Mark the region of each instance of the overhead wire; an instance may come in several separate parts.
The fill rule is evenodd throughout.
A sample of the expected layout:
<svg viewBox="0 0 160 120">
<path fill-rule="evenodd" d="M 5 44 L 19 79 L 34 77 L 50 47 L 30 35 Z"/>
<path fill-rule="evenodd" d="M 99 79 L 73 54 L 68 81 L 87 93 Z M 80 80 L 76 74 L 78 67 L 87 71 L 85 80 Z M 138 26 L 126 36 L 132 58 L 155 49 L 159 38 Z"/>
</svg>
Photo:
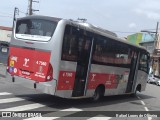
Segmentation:
<svg viewBox="0 0 160 120">
<path fill-rule="evenodd" d="M 20 10 L 18 11 L 21 13 L 22 13 L 26 15 L 26 13 Z"/>
<path fill-rule="evenodd" d="M 0 14 L 0 17 L 4 17 L 13 18 L 13 16 L 4 15 Z"/>
</svg>

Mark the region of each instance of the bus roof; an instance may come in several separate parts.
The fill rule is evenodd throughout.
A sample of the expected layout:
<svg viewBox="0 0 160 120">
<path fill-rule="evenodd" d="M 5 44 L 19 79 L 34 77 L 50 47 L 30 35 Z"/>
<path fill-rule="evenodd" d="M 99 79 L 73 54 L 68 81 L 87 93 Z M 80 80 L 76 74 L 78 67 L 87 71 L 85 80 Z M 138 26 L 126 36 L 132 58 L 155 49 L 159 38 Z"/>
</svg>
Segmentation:
<svg viewBox="0 0 160 120">
<path fill-rule="evenodd" d="M 122 39 L 117 37 L 119 36 L 115 35 L 117 34 L 113 32 L 99 27 L 91 24 L 89 23 L 84 22 L 80 21 L 75 21 L 71 19 L 65 19 L 54 17 L 47 16 L 35 15 L 30 15 L 32 16 L 21 17 L 23 18 L 18 18 L 18 20 L 29 19 L 38 19 L 36 18 L 41 19 L 48 20 L 58 22 L 61 20 L 64 20 L 68 22 L 69 23 L 71 23 L 80 27 L 81 25 L 81 27 L 93 32 L 96 33 L 100 34 L 100 35 L 108 37 L 113 39 L 124 43 L 132 46 L 135 47 L 145 50 L 146 50 L 143 46 L 139 46 L 132 44 L 127 41 L 126 41 Z"/>
<path fill-rule="evenodd" d="M 117 34 L 113 32 L 99 27 L 91 24 L 89 23 L 76 21 L 70 20 L 72 23 L 77 24 L 78 27 L 78 25 L 84 27 L 90 31 L 93 31 L 94 33 L 98 33 L 103 36 L 108 37 L 115 40 L 119 41 L 132 46 L 135 47 L 145 50 L 146 50 L 145 47 L 141 46 L 138 46 L 128 42 L 128 41 L 123 40 L 125 39 L 120 38 L 116 35 Z"/>
<path fill-rule="evenodd" d="M 36 18 L 41 19 L 53 21 L 60 22 L 58 21 L 62 20 L 62 18 L 52 17 L 47 16 L 35 15 L 30 15 L 32 16 L 21 17 L 23 18 L 18 18 L 18 20 L 29 19 L 38 19 Z"/>
</svg>

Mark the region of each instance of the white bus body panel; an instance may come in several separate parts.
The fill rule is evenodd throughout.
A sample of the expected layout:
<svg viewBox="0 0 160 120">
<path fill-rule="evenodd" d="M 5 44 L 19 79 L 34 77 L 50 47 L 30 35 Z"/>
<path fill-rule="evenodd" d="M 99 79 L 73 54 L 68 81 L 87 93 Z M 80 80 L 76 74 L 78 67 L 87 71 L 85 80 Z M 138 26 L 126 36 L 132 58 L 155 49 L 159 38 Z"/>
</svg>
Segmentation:
<svg viewBox="0 0 160 120">
<path fill-rule="evenodd" d="M 60 60 L 60 71 L 75 72 L 76 71 L 77 63 L 76 62 L 66 61 Z M 72 91 L 74 90 L 56 90 L 55 96 L 56 95 L 60 97 L 68 98 L 72 97 Z M 59 76 L 59 73 L 58 74 Z"/>
<path fill-rule="evenodd" d="M 141 87 L 141 91 L 144 91 L 146 87 L 148 76 L 149 75 L 145 72 L 140 70 L 138 70 L 137 76 L 136 85 L 137 87 L 140 83 Z M 136 89 L 136 88 L 135 87 L 135 89 Z"/>
</svg>

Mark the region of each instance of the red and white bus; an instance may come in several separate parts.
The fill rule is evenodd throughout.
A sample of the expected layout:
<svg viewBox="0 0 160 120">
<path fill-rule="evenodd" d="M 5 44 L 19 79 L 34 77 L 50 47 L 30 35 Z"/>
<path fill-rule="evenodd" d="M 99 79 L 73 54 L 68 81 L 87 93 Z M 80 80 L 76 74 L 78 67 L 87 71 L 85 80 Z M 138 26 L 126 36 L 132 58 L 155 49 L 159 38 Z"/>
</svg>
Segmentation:
<svg viewBox="0 0 160 120">
<path fill-rule="evenodd" d="M 70 20 L 56 18 L 52 17 L 42 16 L 29 16 L 17 19 L 15 27 L 13 33 L 10 45 L 10 51 L 8 61 L 8 78 L 11 82 L 20 83 L 26 87 L 33 88 L 42 92 L 45 93 L 65 98 L 74 98 L 91 97 L 95 100 L 97 100 L 102 96 L 116 95 L 123 94 L 134 94 L 138 91 L 142 91 L 145 90 L 149 68 L 149 54 L 144 48 L 130 44 L 127 42 L 118 38 L 115 34 L 111 32 L 97 27 L 87 23 Z"/>
</svg>

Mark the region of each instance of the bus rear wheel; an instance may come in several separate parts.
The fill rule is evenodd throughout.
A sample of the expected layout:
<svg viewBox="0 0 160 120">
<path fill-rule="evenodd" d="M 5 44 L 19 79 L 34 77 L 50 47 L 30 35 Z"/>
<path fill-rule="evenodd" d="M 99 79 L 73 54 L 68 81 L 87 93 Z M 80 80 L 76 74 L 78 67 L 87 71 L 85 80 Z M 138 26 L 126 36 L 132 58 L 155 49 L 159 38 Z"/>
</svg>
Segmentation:
<svg viewBox="0 0 160 120">
<path fill-rule="evenodd" d="M 96 102 L 97 101 L 104 95 L 104 91 L 103 87 L 99 86 L 100 87 L 97 87 L 92 98 L 92 101 Z"/>
</svg>

